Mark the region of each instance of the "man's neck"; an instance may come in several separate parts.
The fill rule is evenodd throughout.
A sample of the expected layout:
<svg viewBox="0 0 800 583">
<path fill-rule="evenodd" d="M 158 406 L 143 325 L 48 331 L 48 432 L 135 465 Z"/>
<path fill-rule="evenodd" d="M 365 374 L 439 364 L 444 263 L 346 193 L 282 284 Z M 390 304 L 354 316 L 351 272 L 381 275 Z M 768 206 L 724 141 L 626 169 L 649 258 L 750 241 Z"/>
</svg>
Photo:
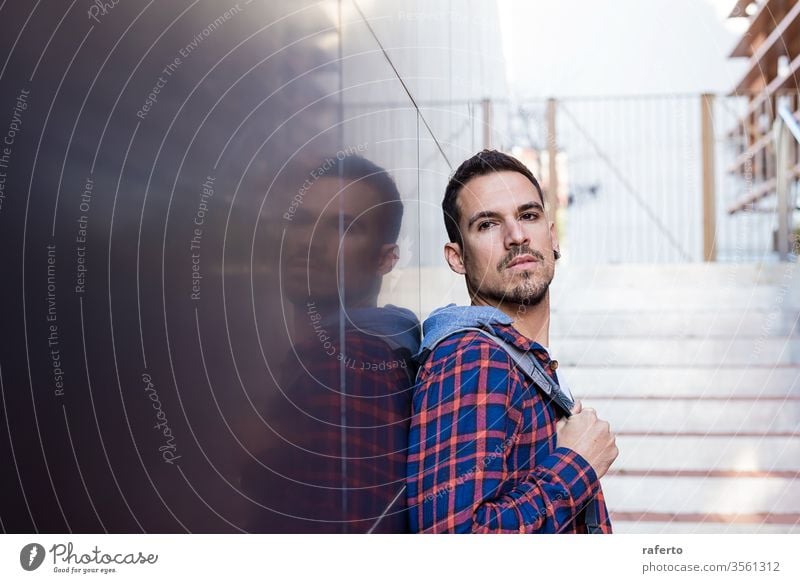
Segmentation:
<svg viewBox="0 0 800 583">
<path fill-rule="evenodd" d="M 491 303 L 477 296 L 473 296 L 471 305 L 484 305 L 497 308 L 513 319 L 512 325 L 519 333 L 545 347 L 549 347 L 550 303 L 548 290 L 541 302 L 534 306 L 511 303 Z"/>
</svg>

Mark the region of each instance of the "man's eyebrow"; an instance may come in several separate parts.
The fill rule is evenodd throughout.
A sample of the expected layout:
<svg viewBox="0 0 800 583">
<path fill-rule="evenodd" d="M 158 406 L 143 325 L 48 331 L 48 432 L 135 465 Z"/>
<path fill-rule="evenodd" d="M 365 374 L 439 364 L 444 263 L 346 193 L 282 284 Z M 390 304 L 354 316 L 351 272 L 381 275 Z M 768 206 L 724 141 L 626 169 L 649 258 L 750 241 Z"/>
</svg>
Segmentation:
<svg viewBox="0 0 800 583">
<path fill-rule="evenodd" d="M 490 211 L 480 211 L 476 213 L 469 219 L 468 223 L 468 227 L 471 227 L 473 223 L 483 218 L 496 218 L 500 216 L 496 211 Z"/>
<path fill-rule="evenodd" d="M 494 211 L 485 210 L 487 211 L 480 211 L 474 214 L 468 221 L 468 227 L 470 227 L 477 221 L 484 218 L 497 218 L 501 215 Z M 543 214 L 544 210 L 541 204 L 537 202 L 530 202 L 519 206 L 516 212 L 520 213 L 531 210 L 537 210 Z"/>
<path fill-rule="evenodd" d="M 539 211 L 543 213 L 544 210 L 541 204 L 537 202 L 531 202 L 518 206 L 518 212 L 520 213 L 529 210 L 534 209 Z"/>
</svg>

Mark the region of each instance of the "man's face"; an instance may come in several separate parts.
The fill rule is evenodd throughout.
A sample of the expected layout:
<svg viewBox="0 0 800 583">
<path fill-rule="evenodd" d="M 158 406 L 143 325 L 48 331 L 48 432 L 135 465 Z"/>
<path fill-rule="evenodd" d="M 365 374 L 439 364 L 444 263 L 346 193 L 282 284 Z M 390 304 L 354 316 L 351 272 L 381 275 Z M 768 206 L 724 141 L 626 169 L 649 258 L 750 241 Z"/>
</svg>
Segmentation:
<svg viewBox="0 0 800 583">
<path fill-rule="evenodd" d="M 540 196 L 533 184 L 521 173 L 510 171 L 500 171 L 471 179 L 462 188 L 458 195 L 457 203 L 460 213 L 459 223 L 464 247 L 456 243 L 448 243 L 445 247 L 446 258 L 452 270 L 466 276 L 468 288 L 472 296 L 491 305 L 502 303 L 536 305 L 544 298 L 554 275 L 555 258 L 554 251 L 558 249 L 554 225 L 545 215 Z"/>
<path fill-rule="evenodd" d="M 284 286 L 290 299 L 295 302 L 336 302 L 341 298 L 349 305 L 364 301 L 362 295 L 377 294 L 381 278 L 392 266 L 396 245 L 381 244 L 386 227 L 380 219 L 380 197 L 365 181 L 341 183 L 337 177 L 325 177 L 316 181 L 308 190 L 287 229 L 282 264 L 284 272 Z M 341 270 L 344 289 L 340 289 L 339 280 Z"/>
</svg>

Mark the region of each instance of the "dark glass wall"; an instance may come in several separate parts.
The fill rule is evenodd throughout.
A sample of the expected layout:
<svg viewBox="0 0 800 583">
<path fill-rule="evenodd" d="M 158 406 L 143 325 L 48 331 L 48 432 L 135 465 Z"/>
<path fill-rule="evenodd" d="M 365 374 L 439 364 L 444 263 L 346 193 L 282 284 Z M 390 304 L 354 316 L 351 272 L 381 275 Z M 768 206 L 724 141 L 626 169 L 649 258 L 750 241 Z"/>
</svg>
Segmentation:
<svg viewBox="0 0 800 583">
<path fill-rule="evenodd" d="M 486 2 L 250 2 L 122 0 L 82 4 L 8 2 L 0 7 L 0 239 L 3 279 L 0 288 L 0 457 L 3 463 L 0 520 L 4 532 L 400 532 L 405 529 L 404 462 L 409 393 L 421 315 L 456 295 L 441 273 L 441 247 L 445 237 L 439 205 L 448 173 L 486 141 L 484 98 L 503 99 L 505 88 L 495 6 Z M 503 140 L 501 111 L 495 109 L 489 134 L 497 147 Z"/>
</svg>

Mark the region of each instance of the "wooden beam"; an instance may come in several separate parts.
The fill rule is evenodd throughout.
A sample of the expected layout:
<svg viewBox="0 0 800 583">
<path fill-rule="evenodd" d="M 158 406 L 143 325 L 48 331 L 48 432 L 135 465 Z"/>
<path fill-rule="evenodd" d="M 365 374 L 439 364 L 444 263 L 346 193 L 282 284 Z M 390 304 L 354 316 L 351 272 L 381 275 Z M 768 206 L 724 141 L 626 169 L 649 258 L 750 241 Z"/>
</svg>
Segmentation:
<svg viewBox="0 0 800 583">
<path fill-rule="evenodd" d="M 773 137 L 771 132 L 767 132 L 743 153 L 739 155 L 733 163 L 729 166 L 728 171 L 730 173 L 735 173 L 742 169 L 743 171 L 748 161 L 752 162 L 756 155 L 772 143 Z"/>
<path fill-rule="evenodd" d="M 715 199 L 716 195 L 715 174 L 715 137 L 713 121 L 714 94 L 702 94 L 701 99 L 701 126 L 702 172 L 703 212 L 703 257 L 705 262 L 712 262 L 716 260 L 716 249 L 715 245 L 716 233 L 716 210 Z"/>
<path fill-rule="evenodd" d="M 793 6 L 793 8 L 781 20 L 767 38 L 758 46 L 749 62 L 748 69 L 734 90 L 734 94 L 745 94 L 751 92 L 754 84 L 763 83 L 758 89 L 764 89 L 773 79 L 764 82 L 764 70 L 776 61 L 778 57 L 788 50 L 791 54 L 792 46 L 800 29 L 800 1 Z"/>
<path fill-rule="evenodd" d="M 739 199 L 729 206 L 727 210 L 728 214 L 733 214 L 742 211 L 758 202 L 760 200 L 775 193 L 777 182 L 774 177 L 762 183 L 747 194 Z M 800 178 L 800 163 L 792 169 L 793 174 L 796 178 Z"/>
<path fill-rule="evenodd" d="M 481 101 L 482 108 L 483 134 L 483 149 L 492 149 L 492 127 L 493 123 L 492 116 L 492 108 L 491 99 L 486 98 Z"/>
<path fill-rule="evenodd" d="M 555 217 L 555 212 L 558 207 L 558 180 L 556 159 L 558 150 L 557 143 L 556 118 L 557 114 L 557 101 L 553 98 L 547 99 L 547 108 L 546 112 L 547 122 L 547 140 L 548 162 L 548 185 L 545 193 L 549 210 Z"/>
<path fill-rule="evenodd" d="M 775 0 L 766 0 L 758 9 L 758 10 L 750 19 L 747 31 L 741 36 L 739 41 L 736 46 L 729 55 L 731 57 L 751 57 L 754 51 L 769 35 L 770 28 L 775 22 L 780 20 L 786 13 L 788 3 Z M 742 8 L 740 16 L 745 16 L 744 10 L 750 2 L 746 2 Z"/>
</svg>

